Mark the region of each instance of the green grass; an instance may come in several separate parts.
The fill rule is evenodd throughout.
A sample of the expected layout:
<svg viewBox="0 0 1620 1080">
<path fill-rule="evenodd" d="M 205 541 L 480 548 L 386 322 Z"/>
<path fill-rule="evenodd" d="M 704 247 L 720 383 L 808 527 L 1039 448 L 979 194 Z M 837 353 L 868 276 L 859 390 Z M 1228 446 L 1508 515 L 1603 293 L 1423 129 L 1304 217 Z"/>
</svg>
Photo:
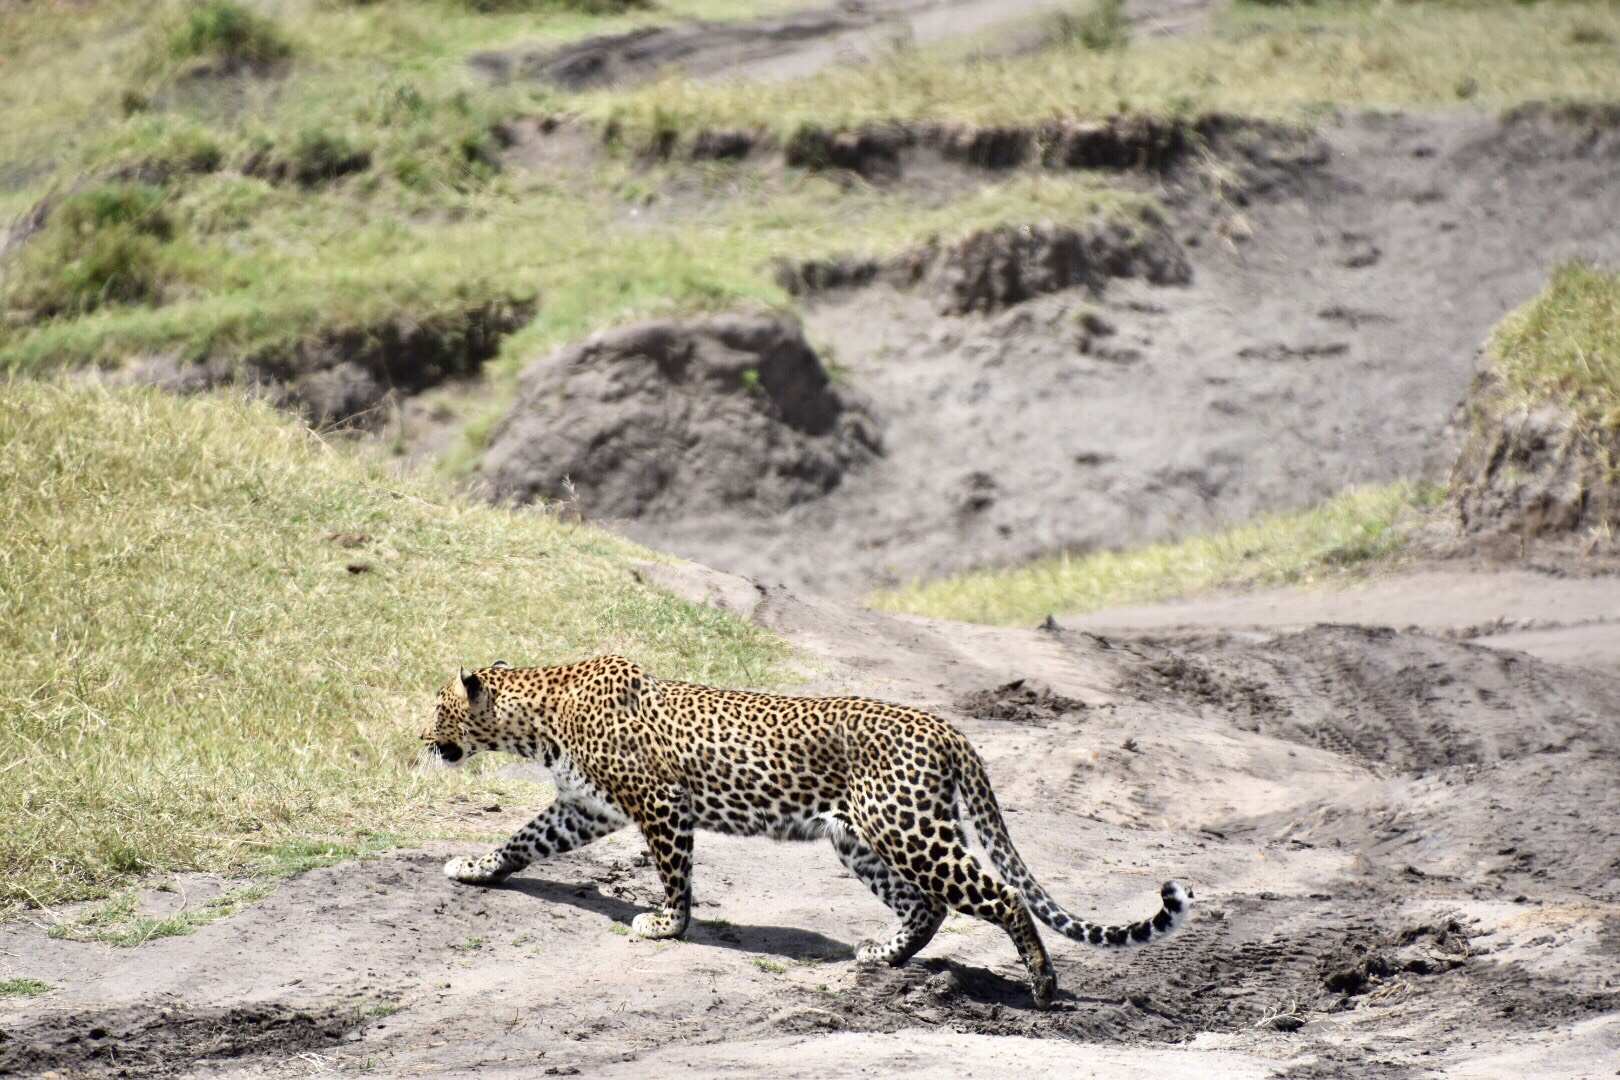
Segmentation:
<svg viewBox="0 0 1620 1080">
<path fill-rule="evenodd" d="M 1083 612 L 1115 606 L 1162 601 L 1220 588 L 1304 582 L 1350 573 L 1399 554 L 1408 536 L 1402 526 L 1413 510 L 1436 505 L 1440 492 L 1401 483 L 1386 487 L 1354 489 L 1308 511 L 1270 515 L 1221 532 L 1131 550 L 1049 558 L 1018 568 L 978 571 L 876 594 L 871 603 L 884 610 L 1000 625 L 1034 624 L 1048 614 Z"/>
<path fill-rule="evenodd" d="M 1436 0 L 1416 3 L 1334 3 L 1276 8 L 1243 6 L 1219 18 L 1212 36 L 1138 40 L 1115 48 L 1098 9 L 1070 19 L 1053 48 L 1009 59 L 967 59 L 950 48 L 913 50 L 882 65 L 830 70 L 811 79 L 776 85 L 704 85 L 673 79 L 637 92 L 593 94 L 586 106 L 591 115 L 615 119 L 629 131 L 756 126 L 786 137 L 808 122 L 827 128 L 894 119 L 1022 126 L 1050 118 L 1103 116 L 1125 111 L 1185 115 L 1216 111 L 1300 120 L 1335 107 L 1451 105 L 1464 101 L 1491 107 L 1551 98 L 1611 100 L 1620 95 L 1620 69 L 1610 43 L 1620 35 L 1620 6 L 1605 1 L 1523 4 L 1510 0 L 1483 0 L 1465 5 Z"/>
<path fill-rule="evenodd" d="M 785 652 L 776 640 L 738 620 L 640 585 L 624 565 L 640 550 L 607 534 L 539 514 L 466 505 L 426 481 L 404 482 L 343 454 L 262 406 L 17 381 L 0 388 L 0 518 L 9 524 L 0 555 L 0 648 L 10 659 L 0 676 L 0 821 L 0 904 L 93 897 L 149 871 L 242 872 L 344 856 L 384 840 L 466 834 L 452 798 L 543 802 L 533 786 L 494 775 L 501 762 L 476 759 L 468 769 L 431 773 L 414 767 L 435 689 L 459 667 L 503 657 L 517 663 L 555 663 L 604 651 L 622 651 L 666 676 L 735 684 L 771 684 Z M 370 538 L 355 550 L 327 541 L 339 531 Z M 344 568 L 358 558 L 373 568 L 356 576 Z"/>
<path fill-rule="evenodd" d="M 161 35 L 159 45 L 150 62 L 159 68 L 201 60 L 222 69 L 265 68 L 292 55 L 294 48 L 276 22 L 233 0 L 192 0 Z"/>
<path fill-rule="evenodd" d="M 831 254 L 852 244 L 883 253 L 965 225 L 1085 218 L 1098 192 L 1069 176 L 1001 181 L 947 200 L 790 179 L 774 186 L 745 168 L 654 167 L 615 157 L 528 172 L 501 168 L 499 123 L 517 114 L 576 108 L 589 117 L 650 125 L 760 126 L 789 134 L 809 119 L 823 126 L 890 117 L 1014 122 L 1140 109 L 1190 113 L 1215 107 L 1300 116 L 1329 100 L 1348 104 L 1454 101 L 1465 77 L 1477 101 L 1620 95 L 1620 67 L 1592 31 L 1620 30 L 1620 9 L 1604 4 L 1325 4 L 1281 10 L 1251 7 L 1221 19 L 1211 40 L 1124 42 L 1116 8 L 1105 2 L 1084 8 L 1055 46 L 1037 55 L 987 63 L 917 51 L 880 68 L 843 69 L 788 87 L 719 88 L 675 82 L 640 91 L 569 98 L 532 86 L 491 87 L 465 62 L 471 53 L 686 17 L 736 18 L 779 5 L 730 0 L 670 0 L 655 9 L 593 15 L 598 5 L 520 4 L 524 10 L 472 11 L 458 0 L 350 4 L 319 0 L 227 10 L 272 14 L 290 46 L 288 79 L 237 78 L 214 93 L 125 118 L 113 103 L 137 76 L 154 27 L 216 25 L 220 4 L 150 11 L 132 2 L 91 3 L 70 27 L 28 11 L 0 13 L 0 158 L 19 179 L 0 183 L 0 215 L 85 173 L 132 175 L 159 187 L 174 236 L 162 241 L 121 227 L 85 236 L 49 227 L 6 273 L 9 314 L 0 325 L 0 372 L 34 373 L 160 352 L 195 358 L 290 352 L 312 337 L 395 319 L 450 318 L 472 306 L 540 298 L 540 318 L 506 343 L 496 371 L 506 376 L 546 349 L 617 321 L 650 314 L 789 302 L 771 279 L 770 260 Z M 203 44 L 236 39 L 218 29 L 185 33 Z M 708 188 L 695 209 L 670 190 Z M 472 426 L 471 457 L 487 418 Z"/>
<path fill-rule="evenodd" d="M 1545 290 L 1498 325 L 1488 345 L 1489 356 L 1513 403 L 1531 405 L 1552 402 L 1572 408 L 1581 418 L 1612 430 L 1620 429 L 1620 274 L 1581 264 L 1571 264 L 1557 270 Z"/>
<path fill-rule="evenodd" d="M 63 199 L 53 212 L 46 228 L 27 245 L 4 296 L 7 307 L 34 321 L 65 315 L 83 315 L 107 305 L 157 300 L 170 274 L 167 245 L 173 235 L 173 224 L 163 208 L 164 193 L 150 185 L 117 183 L 96 186 Z"/>
<path fill-rule="evenodd" d="M 270 890 L 269 884 L 254 884 L 237 889 L 209 900 L 200 907 L 164 916 L 143 916 L 137 912 L 137 898 L 133 892 L 126 892 L 94 907 L 73 920 L 61 922 L 51 928 L 48 937 L 77 941 L 93 941 L 121 947 L 136 947 L 153 940 L 189 934 L 213 922 L 229 917 L 267 895 Z"/>
<path fill-rule="evenodd" d="M 26 997 L 42 995 L 52 989 L 49 985 L 39 980 L 25 977 L 0 980 L 0 997 Z"/>
</svg>

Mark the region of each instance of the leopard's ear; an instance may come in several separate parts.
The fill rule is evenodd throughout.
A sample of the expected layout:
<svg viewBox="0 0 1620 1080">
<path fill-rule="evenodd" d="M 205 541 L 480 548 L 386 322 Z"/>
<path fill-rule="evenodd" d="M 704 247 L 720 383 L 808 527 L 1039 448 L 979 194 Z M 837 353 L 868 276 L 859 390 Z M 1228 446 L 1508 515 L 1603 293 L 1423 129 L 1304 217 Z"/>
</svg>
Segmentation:
<svg viewBox="0 0 1620 1080">
<path fill-rule="evenodd" d="M 469 673 L 462 669 L 460 673 L 460 682 L 469 704 L 476 702 L 483 689 L 483 682 L 476 673 Z"/>
<path fill-rule="evenodd" d="M 499 670 L 511 669 L 512 665 L 503 660 L 495 660 L 491 666 L 492 669 L 501 669 Z"/>
</svg>

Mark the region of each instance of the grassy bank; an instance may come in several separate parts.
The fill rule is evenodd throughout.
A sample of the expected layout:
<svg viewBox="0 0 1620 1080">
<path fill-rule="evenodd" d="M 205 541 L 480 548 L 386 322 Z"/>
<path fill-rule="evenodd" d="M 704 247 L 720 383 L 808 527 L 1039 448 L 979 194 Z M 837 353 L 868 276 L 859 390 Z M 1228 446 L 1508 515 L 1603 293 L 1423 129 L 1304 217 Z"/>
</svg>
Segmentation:
<svg viewBox="0 0 1620 1080">
<path fill-rule="evenodd" d="M 1269 515 L 1227 530 L 1132 550 L 1050 558 L 1017 568 L 978 571 L 876 594 L 873 605 L 890 611 L 1001 625 L 1032 625 L 1048 614 L 1091 611 L 1114 606 L 1168 600 L 1220 588 L 1307 582 L 1352 572 L 1400 553 L 1408 537 L 1402 526 L 1416 511 L 1438 502 L 1438 492 L 1399 483 L 1388 487 L 1354 489 L 1308 511 Z"/>
<path fill-rule="evenodd" d="M 636 549 L 591 528 L 461 503 L 428 485 L 390 480 L 259 407 L 211 399 L 176 400 L 153 393 L 113 394 L 14 380 L 0 386 L 0 516 L 9 523 L 0 561 L 0 647 L 10 659 L 0 677 L 0 903 L 57 901 L 96 894 L 148 869 L 282 869 L 377 842 L 466 829 L 443 813 L 455 795 L 493 800 L 501 790 L 518 803 L 538 795 L 476 767 L 461 774 L 424 774 L 412 768 L 433 692 L 460 664 L 553 662 L 613 648 L 668 676 L 738 683 L 771 682 L 782 647 L 740 622 L 638 585 L 624 566 Z"/>
<path fill-rule="evenodd" d="M 892 119 L 941 120 L 990 125 L 1024 125 L 1044 118 L 1105 116 L 1126 110 L 1180 115 L 1216 111 L 1289 118 L 1307 117 L 1327 108 L 1473 104 L 1488 107 L 1552 98 L 1612 100 L 1620 93 L 1620 7 L 1604 2 L 1357 2 L 1278 4 L 1241 3 L 1218 17 L 1211 36 L 1140 38 L 1121 45 L 1116 35 L 1086 31 L 1081 21 L 1042 51 L 1003 59 L 964 58 L 956 48 L 904 50 L 885 64 L 827 71 L 808 80 L 771 86 L 702 86 L 676 79 L 638 92 L 594 95 L 589 111 L 640 128 L 756 126 L 786 135 L 805 123 L 834 127 Z"/>
<path fill-rule="evenodd" d="M 1538 296 L 1506 318 L 1496 329 L 1488 345 L 1489 357 L 1509 396 L 1509 406 L 1555 402 L 1574 411 L 1586 421 L 1620 430 L 1620 274 L 1580 264 L 1561 267 Z"/>
</svg>

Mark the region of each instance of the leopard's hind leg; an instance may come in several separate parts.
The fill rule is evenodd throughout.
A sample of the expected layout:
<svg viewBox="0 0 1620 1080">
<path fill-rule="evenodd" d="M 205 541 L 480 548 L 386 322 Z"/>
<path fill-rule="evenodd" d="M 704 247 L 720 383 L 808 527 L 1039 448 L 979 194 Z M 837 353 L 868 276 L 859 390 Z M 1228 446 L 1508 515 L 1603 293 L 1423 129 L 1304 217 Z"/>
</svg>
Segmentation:
<svg viewBox="0 0 1620 1080">
<path fill-rule="evenodd" d="M 902 965 L 930 942 L 937 932 L 947 913 L 945 905 L 928 897 L 912 884 L 895 873 L 886 862 L 852 831 L 844 830 L 833 835 L 833 845 L 844 865 L 857 877 L 887 906 L 899 916 L 899 921 L 887 939 L 880 941 L 865 940 L 856 947 L 857 962 L 866 965 Z"/>
<path fill-rule="evenodd" d="M 908 884 L 934 904 L 981 918 L 1002 927 L 1012 940 L 1029 975 L 1035 1006 L 1043 1009 L 1049 1006 L 1056 992 L 1056 976 L 1024 897 L 988 873 L 967 848 L 951 807 L 942 801 L 916 796 L 911 826 L 903 831 L 880 821 L 871 824 L 857 822 L 873 840 L 873 848 L 894 876 Z"/>
</svg>

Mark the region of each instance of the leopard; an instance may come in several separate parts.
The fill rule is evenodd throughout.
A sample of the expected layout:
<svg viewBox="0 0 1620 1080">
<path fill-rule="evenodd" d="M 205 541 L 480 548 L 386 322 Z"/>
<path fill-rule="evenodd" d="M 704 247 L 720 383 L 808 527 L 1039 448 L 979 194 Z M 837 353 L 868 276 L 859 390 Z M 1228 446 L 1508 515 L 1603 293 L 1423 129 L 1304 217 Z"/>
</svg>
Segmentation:
<svg viewBox="0 0 1620 1080">
<path fill-rule="evenodd" d="M 477 753 L 505 752 L 536 761 L 550 773 L 556 799 L 500 846 L 481 856 L 451 858 L 442 871 L 456 883 L 491 887 L 536 861 L 574 850 L 630 825 L 639 830 L 662 885 L 663 905 L 633 916 L 630 932 L 642 939 L 680 938 L 691 923 L 694 832 L 700 830 L 786 841 L 829 840 L 839 859 L 898 919 L 886 936 L 858 943 L 854 958 L 861 967 L 903 966 L 932 940 L 951 911 L 986 920 L 1008 933 L 1028 974 L 1034 1007 L 1051 1008 L 1058 982 L 1035 919 L 1068 939 L 1093 946 L 1122 947 L 1157 941 L 1186 923 L 1194 893 L 1176 880 L 1162 884 L 1158 912 L 1140 921 L 1106 926 L 1075 915 L 1058 903 L 1034 877 L 1011 842 L 984 760 L 953 724 L 924 710 L 858 696 L 786 696 L 656 678 L 630 659 L 613 654 L 555 666 L 515 667 L 503 661 L 452 677 L 438 693 L 432 725 L 420 735 L 430 763 L 459 767 Z M 983 851 L 995 873 L 974 852 Z"/>
</svg>

